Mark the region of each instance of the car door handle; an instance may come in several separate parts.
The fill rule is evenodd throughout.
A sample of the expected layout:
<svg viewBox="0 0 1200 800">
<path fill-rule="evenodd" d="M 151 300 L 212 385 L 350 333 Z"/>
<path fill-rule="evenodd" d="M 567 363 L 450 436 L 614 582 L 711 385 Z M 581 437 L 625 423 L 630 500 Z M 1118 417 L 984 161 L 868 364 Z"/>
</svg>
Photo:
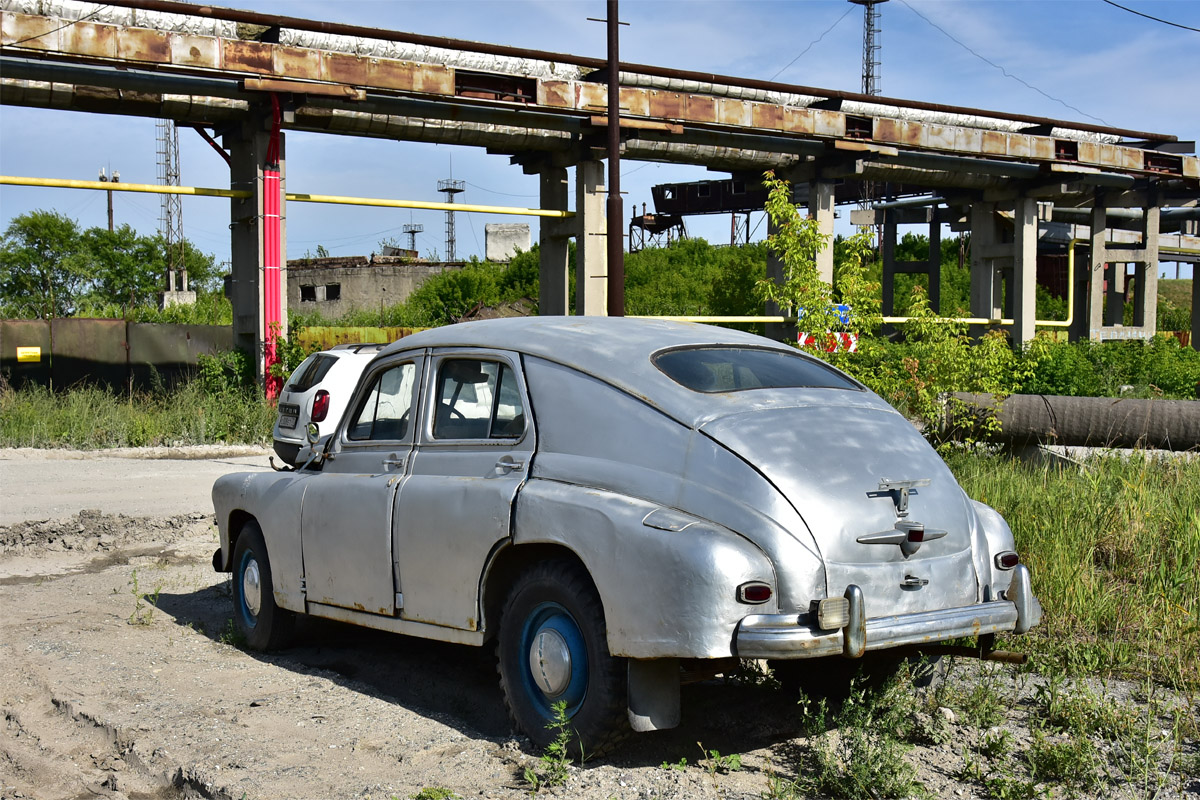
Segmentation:
<svg viewBox="0 0 1200 800">
<path fill-rule="evenodd" d="M 510 455 L 504 455 L 496 463 L 496 468 L 509 472 L 514 471 L 522 471 L 525 466 L 525 461 L 515 459 Z"/>
<path fill-rule="evenodd" d="M 389 470 L 393 467 L 397 469 L 403 469 L 407 459 L 403 457 L 398 457 L 392 453 L 389 457 L 382 460 L 382 464 L 385 468 L 385 470 Z"/>
</svg>

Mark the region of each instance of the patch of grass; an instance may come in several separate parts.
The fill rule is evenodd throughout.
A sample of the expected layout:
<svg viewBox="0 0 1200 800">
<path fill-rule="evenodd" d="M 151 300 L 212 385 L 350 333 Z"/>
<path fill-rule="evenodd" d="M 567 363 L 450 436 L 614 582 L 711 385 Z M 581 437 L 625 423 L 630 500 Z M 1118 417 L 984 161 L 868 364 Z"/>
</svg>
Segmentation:
<svg viewBox="0 0 1200 800">
<path fill-rule="evenodd" d="M 555 737 L 546 747 L 539 759 L 538 769 L 526 767 L 523 772 L 523 777 L 533 794 L 543 789 L 565 785 L 568 777 L 568 768 L 572 760 L 569 751 L 571 736 L 570 722 L 565 701 L 560 701 L 552 705 L 553 717 L 546 725 L 547 729 L 556 731 Z M 580 763 L 584 762 L 585 756 L 580 743 Z"/>
<path fill-rule="evenodd" d="M 65 392 L 53 392 L 43 387 L 31 386 L 17 390 L 0 383 L 0 447 L 23 447 L 93 449 L 120 447 L 169 446 L 220 443 L 269 443 L 275 413 L 256 390 L 228 386 L 215 390 L 198 379 L 171 390 L 119 394 L 92 386 L 79 386 Z"/>
<path fill-rule="evenodd" d="M 1053 741 L 1039 731 L 1034 733 L 1034 740 L 1026 757 L 1032 778 L 1037 781 L 1067 784 L 1083 789 L 1094 789 L 1101 784 L 1100 754 L 1091 739 L 1084 737 L 1073 737 L 1060 741 Z"/>
<path fill-rule="evenodd" d="M 787 788 L 788 796 L 826 795 L 837 798 L 903 798 L 925 794 L 925 789 L 916 776 L 916 768 L 903 757 L 911 748 L 896 736 L 897 725 L 910 710 L 907 706 L 896 703 L 898 681 L 894 679 L 881 688 L 864 688 L 856 682 L 847 698 L 832 716 L 824 699 L 814 703 L 804 698 L 800 704 L 809 739 L 796 769 L 797 777 Z M 834 727 L 827 731 L 830 720 Z"/>
<path fill-rule="evenodd" d="M 245 636 L 237 626 L 232 618 L 227 619 L 226 625 L 219 638 L 221 643 L 240 649 L 245 649 L 247 645 L 247 641 Z"/>
<path fill-rule="evenodd" d="M 460 795 L 444 787 L 424 787 L 418 792 L 409 796 L 411 800 L 461 800 Z"/>
<path fill-rule="evenodd" d="M 946 453 L 947 462 L 969 495 L 996 508 L 1011 525 L 1021 557 L 1031 570 L 1034 588 L 1046 611 L 1042 625 L 1027 636 L 999 644 L 1033 653 L 1041 670 L 1061 668 L 1069 674 L 1110 675 L 1136 679 L 1146 675 L 1169 686 L 1200 688 L 1200 588 L 1200 460 L 1162 459 L 1149 455 L 1095 457 L 1087 460 L 1081 469 L 1025 464 L 1002 455 L 961 452 Z"/>
<path fill-rule="evenodd" d="M 128 619 L 129 624 L 149 626 L 153 623 L 153 616 L 162 587 L 161 581 L 152 591 L 146 592 L 140 587 L 137 570 L 133 569 L 129 583 L 130 591 L 135 603 L 133 611 Z"/>
</svg>

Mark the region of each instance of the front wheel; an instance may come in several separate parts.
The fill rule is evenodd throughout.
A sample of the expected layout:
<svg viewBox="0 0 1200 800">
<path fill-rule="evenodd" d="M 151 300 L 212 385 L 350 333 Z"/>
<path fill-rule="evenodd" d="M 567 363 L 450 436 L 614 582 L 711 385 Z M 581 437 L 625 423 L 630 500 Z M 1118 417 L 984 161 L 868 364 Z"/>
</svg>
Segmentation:
<svg viewBox="0 0 1200 800">
<path fill-rule="evenodd" d="M 588 757 L 612 749 L 631 732 L 627 715 L 627 661 L 609 655 L 603 607 L 587 573 L 572 561 L 556 560 L 540 563 L 525 571 L 515 582 L 506 601 L 500 623 L 498 647 L 500 682 L 512 721 L 536 744 L 544 747 L 556 738 L 554 706 L 564 704 L 570 738 L 568 749 L 573 752 L 579 746 Z"/>
<path fill-rule="evenodd" d="M 257 522 L 249 521 L 243 527 L 234 548 L 233 579 L 234 623 L 250 648 L 259 651 L 277 649 L 285 644 L 291 633 L 294 623 L 294 613 L 275 605 L 271 568 L 261 530 Z"/>
</svg>

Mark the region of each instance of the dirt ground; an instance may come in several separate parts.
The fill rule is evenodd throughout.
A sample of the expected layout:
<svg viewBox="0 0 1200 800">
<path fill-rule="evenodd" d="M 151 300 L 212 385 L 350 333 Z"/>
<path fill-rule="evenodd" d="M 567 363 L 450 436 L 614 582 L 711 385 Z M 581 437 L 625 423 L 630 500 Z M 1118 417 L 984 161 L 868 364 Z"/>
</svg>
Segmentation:
<svg viewBox="0 0 1200 800">
<path fill-rule="evenodd" d="M 439 644 L 313 620 L 300 624 L 296 646 L 270 656 L 245 652 L 231 643 L 229 577 L 213 573 L 209 560 L 218 540 L 210 509 L 199 507 L 196 492 L 181 493 L 174 509 L 128 516 L 114 511 L 122 491 L 142 496 L 189 473 L 177 463 L 158 471 L 142 462 L 113 467 L 113 459 L 0 453 L 0 502 L 7 509 L 30 484 L 11 481 L 16 473 L 54 474 L 56 463 L 91 464 L 114 481 L 104 512 L 85 505 L 61 512 L 81 498 L 71 486 L 45 491 L 49 513 L 21 496 L 24 520 L 0 522 L 0 798 L 407 798 L 425 788 L 446 787 L 464 798 L 516 798 L 530 794 L 523 770 L 537 766 L 539 753 L 513 732 L 505 715 L 491 650 Z M 788 774 L 802 729 L 795 706 L 779 689 L 718 680 L 684 687 L 682 725 L 673 731 L 642 735 L 615 756 L 571 767 L 566 785 L 549 791 L 570 798 L 758 798 L 767 790 L 770 773 Z M 934 797 L 978 797 L 982 787 L 956 781 L 964 742 L 977 734 L 964 728 L 943 744 L 918 747 L 909 756 Z M 220 455 L 190 462 L 199 482 L 215 471 L 265 467 L 265 453 L 249 458 Z M 741 770 L 714 773 L 700 765 L 702 747 L 742 756 Z M 1200 784 L 1171 777 L 1163 797 L 1200 796 Z M 1018 747 L 1030 733 L 1010 719 Z M 1139 796 L 1116 784 L 1104 794 Z M 112 477 L 113 469 L 141 476 L 123 481 Z"/>
</svg>

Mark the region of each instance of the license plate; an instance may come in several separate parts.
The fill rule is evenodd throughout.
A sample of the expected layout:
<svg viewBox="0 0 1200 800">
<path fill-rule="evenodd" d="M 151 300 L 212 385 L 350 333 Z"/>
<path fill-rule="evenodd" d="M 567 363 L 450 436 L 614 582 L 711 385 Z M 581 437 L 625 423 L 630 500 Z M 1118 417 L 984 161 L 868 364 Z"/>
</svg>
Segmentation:
<svg viewBox="0 0 1200 800">
<path fill-rule="evenodd" d="M 299 409 L 297 405 L 293 404 L 279 404 L 279 421 L 280 427 L 290 429 L 295 428 L 298 418 Z"/>
</svg>

